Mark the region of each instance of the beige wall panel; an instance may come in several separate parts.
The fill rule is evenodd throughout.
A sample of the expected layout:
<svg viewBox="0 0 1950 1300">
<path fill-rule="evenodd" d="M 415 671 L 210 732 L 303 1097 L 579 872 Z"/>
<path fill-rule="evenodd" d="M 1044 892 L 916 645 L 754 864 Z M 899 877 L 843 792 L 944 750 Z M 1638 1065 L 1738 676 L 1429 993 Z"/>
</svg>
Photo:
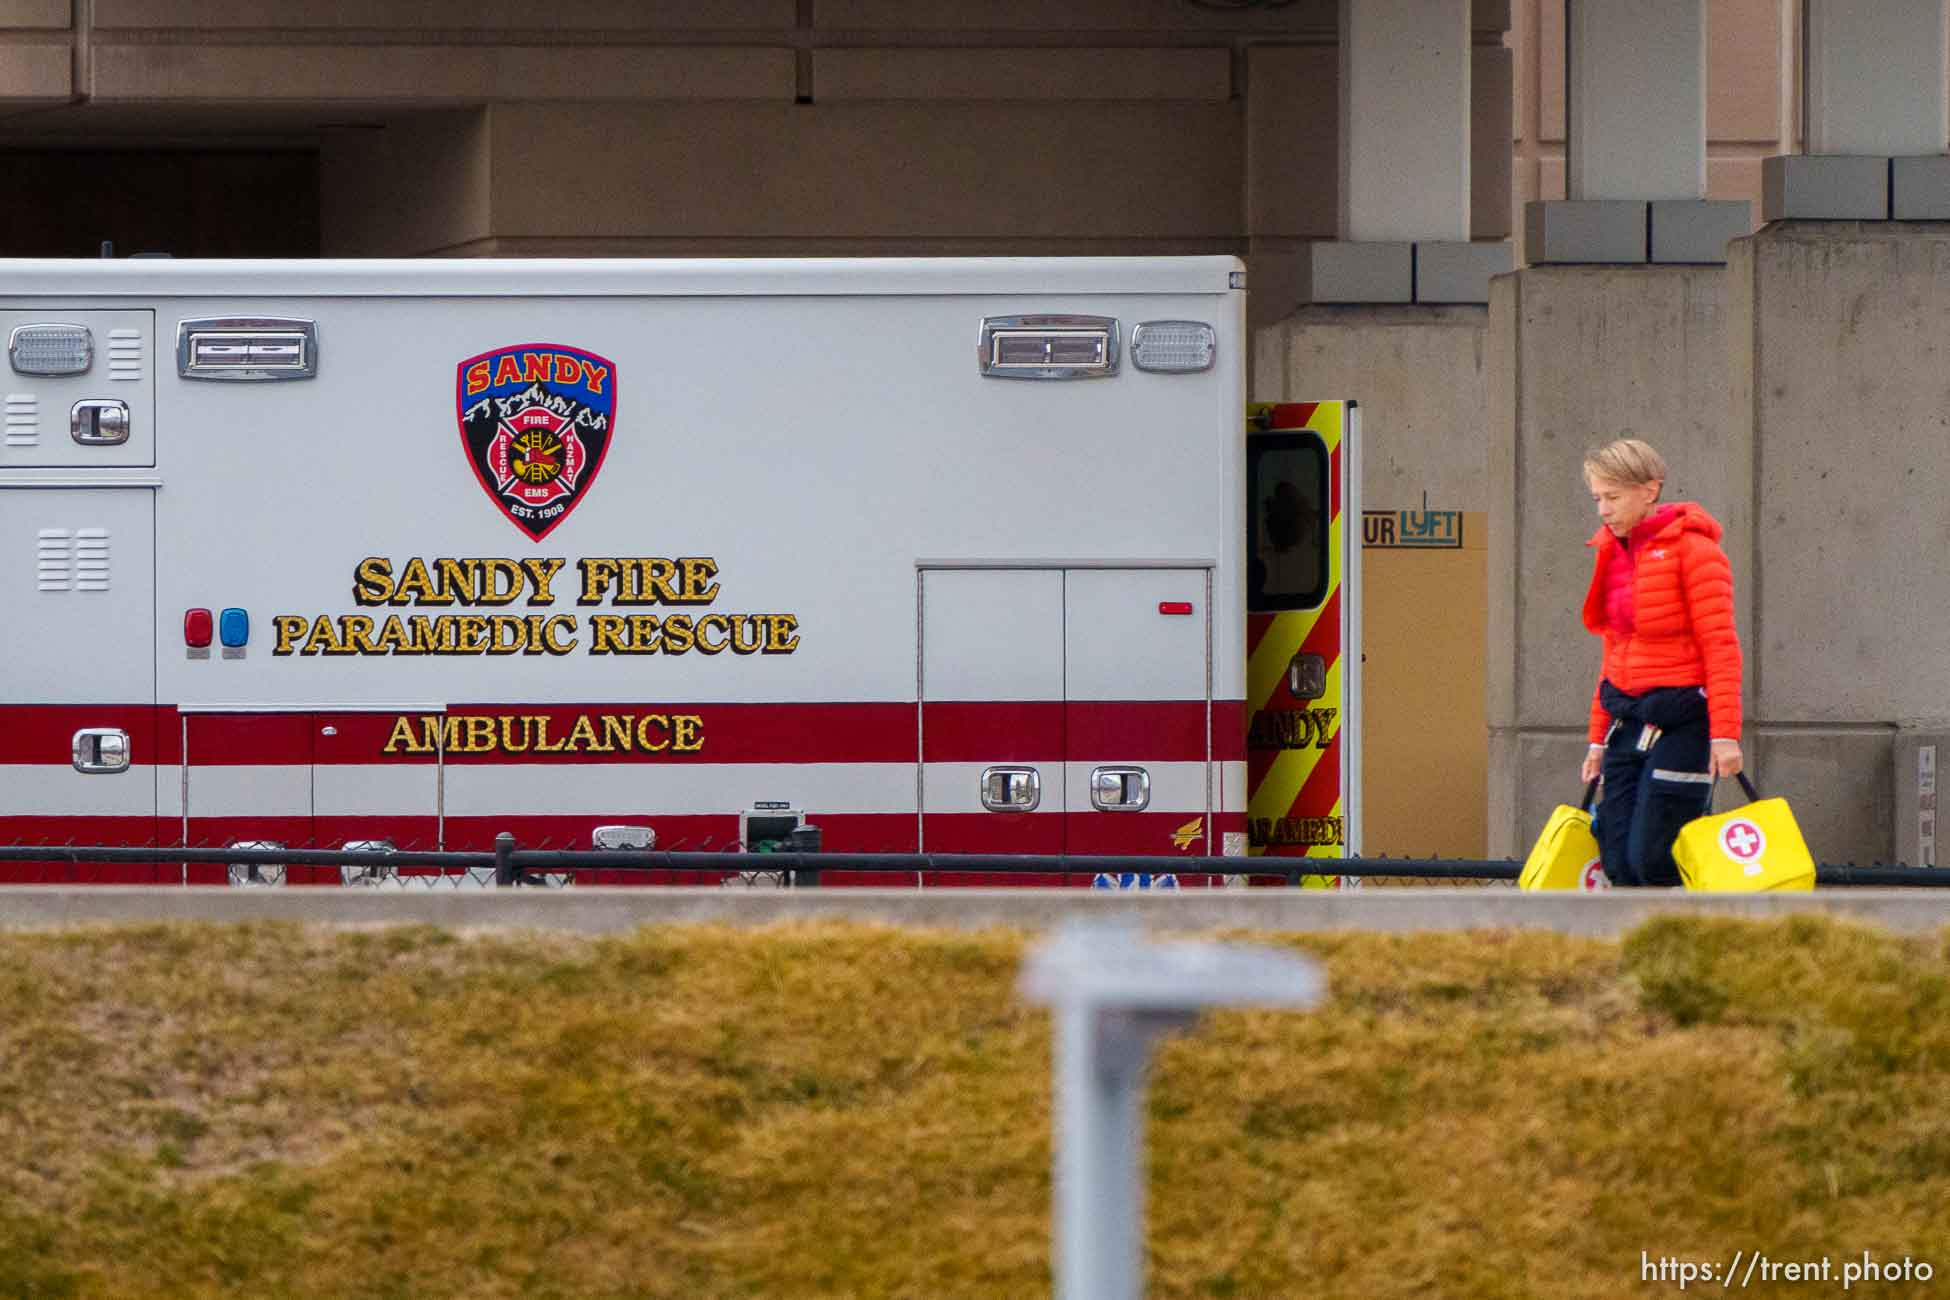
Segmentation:
<svg viewBox="0 0 1950 1300">
<path fill-rule="evenodd" d="M 1778 137 L 1782 70 L 1781 0 L 1709 0 L 1707 11 L 1707 137 L 1713 141 L 1769 142 Z"/>
<path fill-rule="evenodd" d="M 1509 144 L 1513 134 L 1510 111 L 1514 61 L 1509 49 L 1478 47 L 1472 50 L 1471 79 L 1471 207 L 1470 230 L 1472 239 L 1504 239 L 1511 235 L 1512 151 Z"/>
<path fill-rule="evenodd" d="M 1464 517 L 1462 550 L 1365 549 L 1363 555 L 1363 852 L 1399 856 L 1481 857 L 1485 852 L 1487 736 L 1484 709 L 1484 664 L 1486 557 L 1481 513 Z"/>
<path fill-rule="evenodd" d="M 518 106 L 497 108 L 492 118 L 495 177 L 552 176 L 548 191 L 497 182 L 492 233 L 499 237 L 695 235 L 762 236 L 1066 237 L 1084 231 L 1098 238 L 1153 237 L 1184 239 L 1240 234 L 1240 120 L 1232 105 L 1125 105 L 1117 113 L 1084 115 L 1052 135 L 1047 107 L 940 104 L 924 114 L 875 106 L 676 105 L 649 110 Z M 564 154 L 603 158 L 604 166 L 563 171 L 556 163 Z"/>
<path fill-rule="evenodd" d="M 796 25 L 796 0 L 559 0 L 541 8 L 532 0 L 273 0 L 237 5 L 201 0 L 94 0 L 95 26 L 101 29 L 267 29 L 440 30 L 463 31 L 524 29 L 636 31 L 790 29 Z"/>
<path fill-rule="evenodd" d="M 70 45 L 63 44 L 0 44 L 0 103 L 66 101 L 71 96 L 73 59 Z"/>
<path fill-rule="evenodd" d="M 1758 158 L 1709 158 L 1707 163 L 1708 191 L 1707 198 L 1715 200 L 1743 200 L 1749 202 L 1750 221 L 1749 230 L 1758 229 L 1762 222 L 1762 161 Z"/>
<path fill-rule="evenodd" d="M 1256 236 L 1333 238 L 1337 229 L 1338 193 L 1338 53 L 1331 47 L 1256 47 L 1248 50 L 1247 157 L 1249 230 Z"/>
<path fill-rule="evenodd" d="M 1537 31 L 1538 49 L 1538 137 L 1540 141 L 1563 142 L 1566 138 L 1566 33 L 1565 0 L 1540 0 Z"/>
<path fill-rule="evenodd" d="M 71 24 L 72 0 L 0 0 L 0 29 L 68 29 Z"/>
<path fill-rule="evenodd" d="M 1506 43 L 1513 54 L 1512 97 L 1513 138 L 1517 143 L 1533 137 L 1535 128 L 1532 114 L 1528 106 L 1534 103 L 1534 90 L 1536 75 L 1534 21 L 1535 0 L 1521 0 L 1512 10 L 1512 23 Z"/>
<path fill-rule="evenodd" d="M 1950 419 L 1950 243 L 1943 226 L 1896 223 L 1776 223 L 1752 236 L 1729 271 L 1734 293 L 1752 296 L 1754 360 L 1750 423 L 1757 441 L 1760 626 L 1757 646 L 1758 714 L 1771 723 L 1942 725 L 1950 722 L 1943 647 L 1950 642 L 1950 494 L 1943 446 Z"/>
<path fill-rule="evenodd" d="M 1512 28 L 1513 8 L 1510 0 L 1473 0 L 1471 7 L 1471 27 L 1475 32 L 1503 34 Z"/>
<path fill-rule="evenodd" d="M 94 97 L 101 102 L 227 100 L 410 103 L 475 103 L 532 99 L 644 99 L 793 98 L 793 53 L 784 49 L 511 48 L 436 46 L 275 46 L 99 44 L 94 50 Z"/>
<path fill-rule="evenodd" d="M 1538 166 L 1535 157 L 1520 155 L 1513 158 L 1513 172 L 1511 202 L 1511 239 L 1515 266 L 1525 265 L 1527 255 L 1524 241 L 1525 227 L 1523 218 L 1526 204 L 1537 197 L 1537 182 Z"/>
<path fill-rule="evenodd" d="M 341 129 L 325 131 L 321 148 L 321 246 L 325 256 L 397 256 L 435 253 L 485 236 L 488 230 L 489 188 L 486 110 L 427 115 L 394 123 L 383 130 Z"/>
<path fill-rule="evenodd" d="M 931 49 L 906 47 L 823 49 L 813 51 L 813 95 L 821 103 L 856 100 L 1129 100 L 1226 101 L 1231 95 L 1231 53 L 1224 48 L 1186 49 Z"/>
<path fill-rule="evenodd" d="M 1277 9 L 1249 10 L 1204 9 L 1175 0 L 1071 0 L 1059 4 L 1044 0 L 990 0 L 976 5 L 963 0 L 814 0 L 814 24 L 821 29 L 869 30 L 1054 31 L 1177 30 L 1332 34 L 1337 28 L 1338 0 L 1305 0 Z"/>
<path fill-rule="evenodd" d="M 1537 198 L 1541 200 L 1563 200 L 1566 196 L 1566 162 L 1562 155 L 1542 156 L 1537 160 L 1538 170 Z"/>
<path fill-rule="evenodd" d="M 1402 510 L 1427 504 L 1434 509 L 1480 511 L 1487 509 L 1485 440 L 1486 402 L 1485 350 L 1487 326 L 1486 309 L 1474 307 L 1304 307 L 1287 322 L 1286 390 L 1278 400 L 1358 399 L 1363 412 L 1363 508 Z"/>
</svg>

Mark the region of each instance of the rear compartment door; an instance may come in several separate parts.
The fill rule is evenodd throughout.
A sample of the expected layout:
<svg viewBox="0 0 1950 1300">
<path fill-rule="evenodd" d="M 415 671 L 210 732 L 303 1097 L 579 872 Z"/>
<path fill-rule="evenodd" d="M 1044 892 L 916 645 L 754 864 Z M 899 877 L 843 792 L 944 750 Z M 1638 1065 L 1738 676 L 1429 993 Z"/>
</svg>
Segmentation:
<svg viewBox="0 0 1950 1300">
<path fill-rule="evenodd" d="M 1064 848 L 1063 572 L 1056 569 L 934 569 L 921 572 L 922 652 L 921 674 L 922 848 L 928 852 L 1057 854 Z M 1021 883 L 986 879 L 979 883 Z"/>
<path fill-rule="evenodd" d="M 155 703 L 154 492 L 148 488 L 54 488 L 7 486 L 0 489 L 0 676 L 0 843 L 142 845 L 155 844 L 158 769 L 170 757 L 158 736 Z M 151 866 L 89 866 L 37 863 L 0 866 L 0 880 L 149 883 L 164 874 Z"/>
<path fill-rule="evenodd" d="M 312 714 L 308 711 L 242 712 L 181 707 L 183 836 L 186 848 L 229 848 L 255 845 L 285 849 L 316 848 L 312 825 Z M 191 862 L 185 870 L 184 884 L 281 884 L 288 878 L 283 869 L 271 866 L 237 867 Z M 328 878 L 321 868 L 292 868 L 288 877 L 292 883 L 307 883 Z"/>
<path fill-rule="evenodd" d="M 189 707 L 181 715 L 185 843 L 192 847 L 383 848 L 423 850 L 440 848 L 444 717 L 440 709 L 385 710 L 315 709 L 248 711 Z M 245 885 L 326 884 L 365 880 L 366 871 L 326 867 L 256 868 L 191 864 L 188 883 Z M 432 868 L 415 868 L 396 875 L 438 875 Z"/>
<path fill-rule="evenodd" d="M 1213 799 L 1209 739 L 1209 581 L 1205 569 L 1127 569 L 1072 569 L 1065 573 L 1065 850 L 1072 855 L 1125 854 L 1149 857 L 1209 853 L 1206 831 Z"/>
<path fill-rule="evenodd" d="M 428 708 L 319 711 L 311 714 L 313 837 L 319 847 L 435 851 L 443 848 L 445 709 Z M 389 875 L 365 869 L 331 870 L 331 879 L 358 883 L 385 878 L 440 877 L 440 869 L 407 867 Z M 472 873 L 453 872 L 453 883 L 479 883 Z"/>
</svg>

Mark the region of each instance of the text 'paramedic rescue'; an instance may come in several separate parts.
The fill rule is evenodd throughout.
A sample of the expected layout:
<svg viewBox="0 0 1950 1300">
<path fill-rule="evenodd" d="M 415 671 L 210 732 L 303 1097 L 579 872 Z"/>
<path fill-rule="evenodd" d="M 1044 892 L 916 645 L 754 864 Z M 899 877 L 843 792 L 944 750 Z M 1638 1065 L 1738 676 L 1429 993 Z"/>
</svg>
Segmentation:
<svg viewBox="0 0 1950 1300">
<path fill-rule="evenodd" d="M 273 655 L 568 655 L 584 647 L 582 623 L 575 614 L 389 614 L 275 615 Z M 566 558 L 437 558 L 430 561 L 415 556 L 398 568 L 385 557 L 368 557 L 356 565 L 351 595 L 358 606 L 503 608 L 516 604 L 549 607 L 558 602 L 557 581 L 570 567 Z M 595 613 L 587 615 L 586 653 L 593 655 L 792 654 L 801 644 L 796 614 Z M 578 560 L 560 593 L 582 607 L 708 606 L 719 596 L 718 561 L 705 557 L 592 557 Z"/>
</svg>

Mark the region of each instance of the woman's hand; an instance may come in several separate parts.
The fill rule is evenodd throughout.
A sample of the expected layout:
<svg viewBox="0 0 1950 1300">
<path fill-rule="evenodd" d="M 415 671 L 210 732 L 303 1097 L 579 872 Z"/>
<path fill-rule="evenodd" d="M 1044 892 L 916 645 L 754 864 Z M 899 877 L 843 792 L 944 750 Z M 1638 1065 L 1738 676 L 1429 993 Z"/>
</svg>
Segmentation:
<svg viewBox="0 0 1950 1300">
<path fill-rule="evenodd" d="M 1603 745 L 1594 744 L 1589 747 L 1581 768 L 1581 781 L 1587 785 L 1599 778 L 1605 749 Z"/>
<path fill-rule="evenodd" d="M 1744 766 L 1743 757 L 1739 743 L 1731 740 L 1712 740 L 1711 745 L 1711 773 L 1715 778 L 1735 776 L 1741 772 Z"/>
</svg>

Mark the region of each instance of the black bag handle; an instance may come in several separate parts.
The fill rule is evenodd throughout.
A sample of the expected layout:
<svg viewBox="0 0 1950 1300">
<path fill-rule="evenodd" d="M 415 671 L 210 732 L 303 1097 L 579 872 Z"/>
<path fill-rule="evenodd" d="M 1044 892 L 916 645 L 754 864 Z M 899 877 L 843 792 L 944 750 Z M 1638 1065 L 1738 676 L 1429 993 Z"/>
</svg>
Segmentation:
<svg viewBox="0 0 1950 1300">
<path fill-rule="evenodd" d="M 1590 813 L 1600 782 L 1600 778 L 1594 778 L 1587 786 L 1580 804 L 1580 811 Z"/>
<path fill-rule="evenodd" d="M 1738 780 L 1750 802 L 1759 802 L 1761 797 L 1744 770 L 1736 774 Z"/>
</svg>

